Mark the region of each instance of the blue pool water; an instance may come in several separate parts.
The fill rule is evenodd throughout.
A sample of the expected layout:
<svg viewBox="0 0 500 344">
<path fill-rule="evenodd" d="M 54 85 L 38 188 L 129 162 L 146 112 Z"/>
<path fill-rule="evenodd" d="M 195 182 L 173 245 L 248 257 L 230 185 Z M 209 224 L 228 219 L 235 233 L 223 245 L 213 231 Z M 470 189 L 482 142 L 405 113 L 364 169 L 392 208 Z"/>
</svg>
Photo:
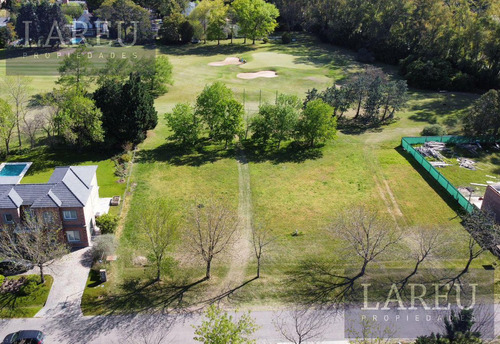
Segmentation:
<svg viewBox="0 0 500 344">
<path fill-rule="evenodd" d="M 16 176 L 20 175 L 22 171 L 23 171 L 27 164 L 6 164 L 0 171 L 0 176 Z"/>
<path fill-rule="evenodd" d="M 71 44 L 78 44 L 82 42 L 84 40 L 80 37 L 76 38 L 73 38 L 70 40 Z"/>
</svg>

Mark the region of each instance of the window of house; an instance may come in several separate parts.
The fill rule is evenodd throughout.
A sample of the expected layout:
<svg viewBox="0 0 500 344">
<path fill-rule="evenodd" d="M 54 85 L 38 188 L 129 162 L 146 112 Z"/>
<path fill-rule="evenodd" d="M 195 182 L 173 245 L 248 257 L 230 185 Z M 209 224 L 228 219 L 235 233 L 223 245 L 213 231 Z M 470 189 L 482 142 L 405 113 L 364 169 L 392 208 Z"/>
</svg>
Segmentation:
<svg viewBox="0 0 500 344">
<path fill-rule="evenodd" d="M 53 216 L 52 212 L 44 212 L 43 214 L 43 218 L 45 223 L 52 223 L 53 221 Z"/>
<path fill-rule="evenodd" d="M 67 211 L 63 211 L 63 218 L 66 220 L 73 220 L 77 219 L 77 212 L 74 210 L 71 210 Z"/>
<path fill-rule="evenodd" d="M 13 224 L 14 222 L 12 214 L 5 214 L 3 215 L 4 219 L 4 222 L 7 224 Z"/>
<path fill-rule="evenodd" d="M 78 231 L 66 231 L 66 234 L 68 242 L 80 242 L 80 232 Z"/>
</svg>

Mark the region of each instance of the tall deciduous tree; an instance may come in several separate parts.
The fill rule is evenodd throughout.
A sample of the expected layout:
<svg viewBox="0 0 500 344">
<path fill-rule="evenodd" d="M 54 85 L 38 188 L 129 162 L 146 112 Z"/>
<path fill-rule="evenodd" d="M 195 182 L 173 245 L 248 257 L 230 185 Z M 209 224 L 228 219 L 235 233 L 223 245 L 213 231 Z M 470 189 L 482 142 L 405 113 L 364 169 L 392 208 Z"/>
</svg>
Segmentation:
<svg viewBox="0 0 500 344">
<path fill-rule="evenodd" d="M 2 140 L 4 141 L 6 150 L 6 154 L 9 154 L 10 150 L 10 143 L 14 129 L 16 125 L 16 118 L 9 103 L 2 99 L 0 99 L 0 135 Z"/>
<path fill-rule="evenodd" d="M 79 46 L 76 50 L 69 55 L 65 56 L 59 67 L 60 76 L 56 83 L 68 88 L 74 88 L 79 92 L 84 92 L 90 84 L 91 78 L 89 77 L 92 64 L 88 54 L 89 50 L 84 46 Z"/>
<path fill-rule="evenodd" d="M 182 144 L 191 146 L 197 143 L 201 129 L 201 122 L 197 115 L 196 115 L 192 106 L 186 103 L 176 104 L 172 112 L 165 115 L 167 122 L 173 133 L 172 138 L 181 142 Z"/>
<path fill-rule="evenodd" d="M 269 228 L 260 226 L 252 226 L 252 242 L 254 250 L 255 257 L 257 260 L 257 265 L 256 278 L 260 278 L 262 259 L 265 252 L 269 247 L 269 246 L 275 239 L 275 238 L 272 232 Z"/>
<path fill-rule="evenodd" d="M 500 92 L 497 90 L 491 90 L 484 94 L 476 101 L 474 103 L 469 113 L 464 117 L 464 130 L 467 135 L 476 136 L 492 136 L 497 138 L 499 134 L 500 124 Z"/>
<path fill-rule="evenodd" d="M 221 82 L 217 82 L 211 85 L 207 85 L 202 92 L 197 98 L 195 110 L 197 116 L 203 119 L 209 130 L 210 137 L 218 141 L 225 142 L 226 146 L 234 137 L 243 131 L 243 108 L 242 104 L 235 100 L 233 92 Z"/>
<path fill-rule="evenodd" d="M 61 224 L 61 220 L 58 213 L 54 212 L 49 216 L 34 216 L 27 213 L 21 225 L 27 230 L 21 230 L 15 225 L 3 229 L 0 233 L 0 248 L 3 257 L 10 259 L 30 262 L 39 268 L 40 274 L 40 284 L 45 282 L 44 268 L 49 265 L 56 259 L 69 252 L 67 245 L 62 241 Z M 48 221 L 49 218 L 53 220 Z"/>
<path fill-rule="evenodd" d="M 213 259 L 230 248 L 236 238 L 236 234 L 238 227 L 238 217 L 235 211 L 230 208 L 224 201 L 213 199 L 205 203 L 201 203 L 195 204 L 192 208 L 190 216 L 190 224 L 186 233 L 186 241 L 197 256 L 203 260 L 206 264 L 205 280 L 209 280 L 211 276 L 211 270 Z"/>
<path fill-rule="evenodd" d="M 264 142 L 270 139 L 276 142 L 278 149 L 280 148 L 281 142 L 290 139 L 293 135 L 296 128 L 300 113 L 301 105 L 300 99 L 297 96 L 280 94 L 277 98 L 275 105 L 267 104 L 260 106 L 258 115 L 252 124 L 255 138 L 264 140 Z"/>
<path fill-rule="evenodd" d="M 66 141 L 74 144 L 78 147 L 85 147 L 104 140 L 104 136 L 101 119 L 102 113 L 96 106 L 93 100 L 86 97 L 76 92 L 69 95 L 64 102 L 58 119 L 61 126 L 63 128 L 62 133 Z"/>
<path fill-rule="evenodd" d="M 333 117 L 333 108 L 319 99 L 308 102 L 305 109 L 304 109 L 297 125 L 297 135 L 301 138 L 312 148 L 316 143 L 325 141 L 334 138 L 336 134 L 337 121 L 335 117 Z"/>
<path fill-rule="evenodd" d="M 239 31 L 252 40 L 254 45 L 256 39 L 264 37 L 273 32 L 277 25 L 277 19 L 279 15 L 279 10 L 272 4 L 268 3 L 263 0 L 235 0 L 232 5 L 236 12 L 238 19 L 241 31 Z"/>
<path fill-rule="evenodd" d="M 154 263 L 156 272 L 156 281 L 160 280 L 169 249 L 173 243 L 176 234 L 179 226 L 179 221 L 178 217 L 174 212 L 170 205 L 164 200 L 157 199 L 149 202 L 147 207 L 141 211 L 140 230 L 143 237 L 143 244 L 149 254 L 149 258 Z"/>
<path fill-rule="evenodd" d="M 21 122 L 25 121 L 29 99 L 30 98 L 29 94 L 31 90 L 30 83 L 31 79 L 26 77 L 20 76 L 7 76 L 4 80 L 3 84 L 12 104 L 14 104 L 14 108 L 15 122 L 17 130 L 18 139 L 19 147 L 22 147 L 21 128 Z"/>
<path fill-rule="evenodd" d="M 151 39 L 152 35 L 150 15 L 149 11 L 136 4 L 131 0 L 105 0 L 102 4 L 99 9 L 94 12 L 101 18 L 106 18 L 110 23 L 110 34 L 114 37 L 121 39 L 122 41 L 140 43 Z"/>
<path fill-rule="evenodd" d="M 173 85 L 173 76 L 172 78 L 173 67 L 167 56 L 158 56 L 155 58 L 144 58 L 137 60 L 134 64 L 134 71 L 141 76 L 141 80 L 146 86 L 152 96 L 156 98 L 167 93 L 168 91 L 168 85 Z"/>
<path fill-rule="evenodd" d="M 212 3 L 212 8 L 210 12 L 209 20 L 209 24 L 207 30 L 207 38 L 210 40 L 217 40 L 219 46 L 220 40 L 227 37 L 225 30 L 227 23 L 228 7 L 223 0 L 213 0 Z"/>
</svg>

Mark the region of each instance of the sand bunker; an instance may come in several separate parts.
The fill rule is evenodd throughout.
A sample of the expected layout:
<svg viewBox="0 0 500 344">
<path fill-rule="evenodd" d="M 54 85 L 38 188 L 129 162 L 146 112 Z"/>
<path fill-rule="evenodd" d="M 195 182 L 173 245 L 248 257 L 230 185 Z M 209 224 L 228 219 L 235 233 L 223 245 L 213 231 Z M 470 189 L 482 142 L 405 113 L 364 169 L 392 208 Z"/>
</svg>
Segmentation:
<svg viewBox="0 0 500 344">
<path fill-rule="evenodd" d="M 258 71 L 260 72 L 250 73 L 241 73 L 237 74 L 237 77 L 241 79 L 253 79 L 262 77 L 267 78 L 273 78 L 278 76 L 276 72 L 274 71 Z"/>
<path fill-rule="evenodd" d="M 242 64 L 242 63 L 238 57 L 227 57 L 226 59 L 222 61 L 212 62 L 207 65 L 212 66 L 219 66 L 234 65 L 238 65 Z"/>
</svg>

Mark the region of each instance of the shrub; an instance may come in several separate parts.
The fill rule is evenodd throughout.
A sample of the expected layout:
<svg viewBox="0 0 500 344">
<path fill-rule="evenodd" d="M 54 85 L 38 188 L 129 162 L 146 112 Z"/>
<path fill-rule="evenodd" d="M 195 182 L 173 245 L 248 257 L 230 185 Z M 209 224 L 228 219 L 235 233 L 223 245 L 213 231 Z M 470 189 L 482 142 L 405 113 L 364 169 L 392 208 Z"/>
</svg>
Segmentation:
<svg viewBox="0 0 500 344">
<path fill-rule="evenodd" d="M 116 243 L 114 235 L 110 234 L 105 234 L 96 238 L 91 250 L 91 255 L 94 263 L 102 259 L 106 256 L 111 255 L 115 252 L 116 247 Z"/>
<path fill-rule="evenodd" d="M 437 124 L 433 124 L 435 125 L 426 126 L 421 133 L 422 136 L 442 136 L 447 134 L 447 132 L 445 128 L 441 125 Z"/>
<path fill-rule="evenodd" d="M 193 25 L 188 21 L 184 21 L 180 26 L 179 30 L 181 38 L 181 42 L 186 44 L 191 42 L 193 38 L 195 31 L 195 29 Z"/>
<path fill-rule="evenodd" d="M 282 42 L 283 44 L 287 44 L 291 43 L 292 38 L 291 33 L 287 32 L 285 32 L 282 36 Z"/>
<path fill-rule="evenodd" d="M 118 225 L 118 217 L 113 215 L 108 214 L 104 214 L 96 218 L 96 223 L 97 225 L 100 229 L 102 234 L 113 234 L 116 229 Z"/>
<path fill-rule="evenodd" d="M 263 39 L 263 43 L 265 44 L 269 43 L 269 38 L 268 37 L 264 37 Z"/>
<path fill-rule="evenodd" d="M 130 153 L 125 153 L 121 155 L 119 159 L 120 161 L 120 163 L 127 163 L 131 161 L 132 159 L 132 157 Z"/>
<path fill-rule="evenodd" d="M 27 296 L 32 294 L 38 290 L 41 286 L 39 283 L 39 277 L 37 276 L 28 276 L 27 280 L 24 283 L 19 290 L 18 295 L 23 296 Z"/>
</svg>

